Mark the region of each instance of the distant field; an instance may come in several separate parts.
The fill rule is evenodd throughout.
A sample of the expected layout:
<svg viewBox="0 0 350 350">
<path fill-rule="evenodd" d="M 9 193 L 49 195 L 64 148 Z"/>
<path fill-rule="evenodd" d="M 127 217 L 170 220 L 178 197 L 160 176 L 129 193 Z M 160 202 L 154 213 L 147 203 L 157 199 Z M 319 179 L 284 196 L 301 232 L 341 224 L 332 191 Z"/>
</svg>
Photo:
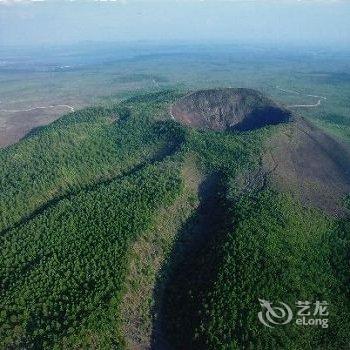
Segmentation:
<svg viewBox="0 0 350 350">
<path fill-rule="evenodd" d="M 288 52 L 272 50 L 265 48 L 227 47 L 192 47 L 154 47 L 150 49 L 112 48 L 102 50 L 87 48 L 80 50 L 72 48 L 67 52 L 62 49 L 46 53 L 44 58 L 37 52 L 30 52 L 30 59 L 13 61 L 12 56 L 4 49 L 0 51 L 5 60 L 0 62 L 0 148 L 15 143 L 32 128 L 49 123 L 70 111 L 70 107 L 77 109 L 90 105 L 113 103 L 140 92 L 161 90 L 167 88 L 184 90 L 213 87 L 247 87 L 259 89 L 284 105 L 315 105 L 320 100 L 317 96 L 325 97 L 318 106 L 294 108 L 297 112 L 317 120 L 318 124 L 345 139 L 350 140 L 350 67 L 348 55 L 313 51 Z"/>
</svg>

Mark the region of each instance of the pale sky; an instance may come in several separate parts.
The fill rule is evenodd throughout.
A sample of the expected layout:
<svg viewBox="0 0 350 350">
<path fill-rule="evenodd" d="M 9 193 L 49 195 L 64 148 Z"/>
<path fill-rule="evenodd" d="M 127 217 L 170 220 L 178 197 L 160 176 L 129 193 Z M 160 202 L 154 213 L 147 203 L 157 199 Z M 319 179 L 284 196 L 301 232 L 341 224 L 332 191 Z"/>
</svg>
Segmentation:
<svg viewBox="0 0 350 350">
<path fill-rule="evenodd" d="M 96 41 L 133 41 L 137 40 L 164 41 L 178 40 L 183 41 L 221 41 L 242 42 L 250 44 L 262 43 L 334 46 L 350 47 L 350 1 L 346 0 L 200 0 L 134 0 L 96 1 L 92 0 L 58 1 L 0 0 L 0 45 L 43 44 L 66 44 L 89 40 Z"/>
</svg>

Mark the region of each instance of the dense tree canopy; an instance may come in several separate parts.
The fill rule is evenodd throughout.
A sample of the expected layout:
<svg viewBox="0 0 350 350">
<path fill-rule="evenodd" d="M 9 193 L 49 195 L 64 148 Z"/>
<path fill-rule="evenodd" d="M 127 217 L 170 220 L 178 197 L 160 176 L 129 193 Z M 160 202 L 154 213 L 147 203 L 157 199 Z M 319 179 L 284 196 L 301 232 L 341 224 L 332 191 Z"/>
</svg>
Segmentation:
<svg viewBox="0 0 350 350">
<path fill-rule="evenodd" d="M 166 91 L 133 98 L 117 105 L 89 108 L 70 114 L 47 126 L 34 131 L 19 143 L 0 152 L 0 247 L 2 258 L 0 262 L 0 346 L 6 349 L 73 349 L 78 348 L 123 349 L 123 339 L 120 329 L 119 310 L 131 246 L 153 222 L 159 208 L 165 208 L 177 198 L 183 190 L 182 166 L 189 153 L 201 162 L 206 174 L 215 176 L 220 187 L 211 194 L 216 203 L 205 228 L 210 234 L 196 251 L 185 256 L 169 273 L 164 302 L 165 319 L 169 337 L 179 349 L 308 348 L 346 348 L 349 325 L 349 260 L 350 231 L 348 219 L 337 221 L 314 209 L 306 209 L 294 198 L 271 189 L 266 179 L 247 192 L 242 183 L 244 176 L 259 169 L 263 140 L 280 126 L 275 126 L 241 133 L 192 130 L 173 121 L 168 114 L 168 105 L 181 94 Z M 294 325 L 267 331 L 257 322 L 258 297 L 294 304 L 296 300 L 326 300 L 331 304 L 330 329 L 315 328 L 301 329 Z"/>
</svg>

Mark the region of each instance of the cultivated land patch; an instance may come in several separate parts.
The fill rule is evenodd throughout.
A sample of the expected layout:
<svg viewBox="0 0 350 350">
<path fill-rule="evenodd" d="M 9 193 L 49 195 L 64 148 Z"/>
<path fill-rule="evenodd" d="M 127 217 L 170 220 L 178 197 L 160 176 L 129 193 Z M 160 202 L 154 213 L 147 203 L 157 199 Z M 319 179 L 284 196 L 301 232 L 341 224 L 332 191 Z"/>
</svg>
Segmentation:
<svg viewBox="0 0 350 350">
<path fill-rule="evenodd" d="M 65 114 L 75 110 L 73 107 L 66 105 L 57 105 L 55 106 L 31 108 L 22 110 L 0 110 L 0 148 L 8 146 L 17 142 L 34 128 L 49 124 Z"/>
</svg>

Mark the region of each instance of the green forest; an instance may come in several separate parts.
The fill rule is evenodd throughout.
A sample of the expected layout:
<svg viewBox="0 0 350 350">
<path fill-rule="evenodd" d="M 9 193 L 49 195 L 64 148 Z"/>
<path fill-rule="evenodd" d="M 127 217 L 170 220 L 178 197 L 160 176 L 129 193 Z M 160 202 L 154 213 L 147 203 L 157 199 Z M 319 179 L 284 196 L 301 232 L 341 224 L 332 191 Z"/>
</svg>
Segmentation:
<svg viewBox="0 0 350 350">
<path fill-rule="evenodd" d="M 345 218 L 335 218 L 315 208 L 306 207 L 292 195 L 277 191 L 270 183 L 268 174 L 263 174 L 261 181 L 253 185 L 247 179 L 251 173 L 259 173 L 264 142 L 285 125 L 276 125 L 243 132 L 200 130 L 181 125 L 169 116 L 169 105 L 185 94 L 177 91 L 165 91 L 130 98 L 122 102 L 102 107 L 91 107 L 68 114 L 47 126 L 36 129 L 18 143 L 0 151 L 0 254 L 0 349 L 128 349 L 121 325 L 121 304 L 125 292 L 131 248 L 147 230 L 151 230 L 161 209 L 166 210 L 184 194 L 186 180 L 182 171 L 185 163 L 196 159 L 205 179 L 214 179 L 215 185 L 207 188 L 205 196 L 198 192 L 199 201 L 169 249 L 163 281 L 162 320 L 165 337 L 177 349 L 348 349 L 350 324 L 350 221 Z M 264 328 L 256 318 L 260 308 L 258 298 L 268 298 L 294 305 L 296 300 L 327 300 L 330 305 L 329 328 L 301 328 L 294 324 L 272 329 Z M 191 252 L 182 248 L 200 221 L 205 235 Z"/>
</svg>

